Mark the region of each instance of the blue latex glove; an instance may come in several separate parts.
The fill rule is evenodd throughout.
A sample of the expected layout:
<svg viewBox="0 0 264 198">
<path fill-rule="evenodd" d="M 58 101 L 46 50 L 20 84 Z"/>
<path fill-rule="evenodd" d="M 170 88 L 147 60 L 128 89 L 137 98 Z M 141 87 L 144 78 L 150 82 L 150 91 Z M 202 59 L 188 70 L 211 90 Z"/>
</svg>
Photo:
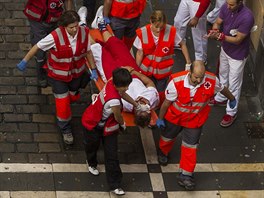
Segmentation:
<svg viewBox="0 0 264 198">
<path fill-rule="evenodd" d="M 95 79 L 96 81 L 98 78 L 98 77 L 96 69 L 92 69 L 91 72 L 91 74 L 90 79 L 93 80 Z"/>
<path fill-rule="evenodd" d="M 229 106 L 231 109 L 235 108 L 235 107 L 237 103 L 236 99 L 235 99 L 231 101 L 229 101 Z"/>
<path fill-rule="evenodd" d="M 156 124 L 158 128 L 165 128 L 165 123 L 163 119 L 157 119 Z"/>
<path fill-rule="evenodd" d="M 107 16 L 103 17 L 105 22 L 105 24 L 110 24 L 111 22 L 109 18 L 110 17 L 105 17 Z"/>
<path fill-rule="evenodd" d="M 27 65 L 27 61 L 25 61 L 24 59 L 21 61 L 16 65 L 17 67 L 20 71 L 24 71 L 25 70 Z"/>
</svg>

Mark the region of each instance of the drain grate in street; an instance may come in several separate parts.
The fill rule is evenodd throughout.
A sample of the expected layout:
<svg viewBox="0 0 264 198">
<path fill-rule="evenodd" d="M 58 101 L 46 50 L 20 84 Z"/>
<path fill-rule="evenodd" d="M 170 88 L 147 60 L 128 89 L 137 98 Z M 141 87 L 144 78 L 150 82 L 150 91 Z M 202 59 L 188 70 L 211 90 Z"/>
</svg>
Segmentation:
<svg viewBox="0 0 264 198">
<path fill-rule="evenodd" d="M 245 122 L 245 126 L 247 129 L 247 133 L 250 138 L 258 138 L 256 139 L 264 138 L 264 123 L 260 122 Z"/>
</svg>

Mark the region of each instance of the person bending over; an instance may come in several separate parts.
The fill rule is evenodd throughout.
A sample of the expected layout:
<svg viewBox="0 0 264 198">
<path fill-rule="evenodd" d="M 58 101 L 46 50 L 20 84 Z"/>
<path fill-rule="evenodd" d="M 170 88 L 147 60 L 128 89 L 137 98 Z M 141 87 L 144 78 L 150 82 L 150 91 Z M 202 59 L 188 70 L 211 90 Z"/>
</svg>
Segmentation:
<svg viewBox="0 0 264 198">
<path fill-rule="evenodd" d="M 126 129 L 125 123 L 121 114 L 122 108 L 122 104 L 121 97 L 124 96 L 127 89 L 132 80 L 132 78 L 128 70 L 123 68 L 118 68 L 113 71 L 112 78 L 108 81 L 104 87 L 95 99 L 89 106 L 85 111 L 82 117 L 82 124 L 84 127 L 84 141 L 85 149 L 87 160 L 89 167 L 89 172 L 94 175 L 98 175 L 99 173 L 97 166 L 98 163 L 97 158 L 97 153 L 101 140 L 104 148 L 105 166 L 107 181 L 112 192 L 118 195 L 126 194 L 121 187 L 122 172 L 121 171 L 118 158 L 118 135 L 120 131 Z"/>
</svg>

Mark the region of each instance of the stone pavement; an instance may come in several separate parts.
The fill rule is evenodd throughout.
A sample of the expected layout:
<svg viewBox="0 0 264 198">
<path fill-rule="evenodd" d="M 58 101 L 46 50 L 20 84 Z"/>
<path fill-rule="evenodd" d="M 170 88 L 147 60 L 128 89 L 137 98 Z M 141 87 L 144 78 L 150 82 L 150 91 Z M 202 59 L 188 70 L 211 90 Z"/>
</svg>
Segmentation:
<svg viewBox="0 0 264 198">
<path fill-rule="evenodd" d="M 92 82 L 81 93 L 81 100 L 76 104 L 72 104 L 73 114 L 73 124 L 75 139 L 75 144 L 70 147 L 63 144 L 61 136 L 55 124 L 55 112 L 54 100 L 50 88 L 42 89 L 37 87 L 36 71 L 34 67 L 34 61 L 30 62 L 27 71 L 22 73 L 16 69 L 16 65 L 30 48 L 28 22 L 22 12 L 26 0 L 0 0 L 0 122 L 0 178 L 0 197 L 61 197 L 108 197 L 113 195 L 108 193 L 103 166 L 99 167 L 102 172 L 100 177 L 92 177 L 87 171 L 82 142 L 82 131 L 80 120 L 82 113 L 90 102 L 90 94 L 97 91 Z M 170 164 L 166 167 L 160 167 L 157 162 L 155 145 L 158 141 L 159 130 L 140 130 L 135 127 L 130 128 L 126 134 L 119 135 L 119 154 L 121 166 L 124 173 L 124 189 L 128 192 L 126 197 L 218 197 L 264 197 L 264 158 L 262 113 L 256 95 L 256 91 L 248 65 L 245 70 L 243 89 L 239 109 L 239 115 L 234 125 L 226 129 L 220 127 L 219 123 L 224 113 L 224 108 L 218 107 L 213 107 L 210 117 L 204 128 L 198 154 L 198 164 L 196 171 L 197 188 L 194 192 L 185 192 L 176 184 L 176 179 L 179 157 L 180 138 L 178 138 L 170 155 Z M 180 0 L 152 0 L 148 4 L 145 12 L 142 16 L 142 24 L 147 23 L 151 9 L 164 9 L 171 25 Z M 208 54 L 208 70 L 215 71 L 220 44 L 210 40 Z M 175 51 L 175 62 L 174 71 L 181 71 L 184 67 L 184 60 L 180 51 Z M 190 32 L 188 32 L 187 40 L 189 49 L 193 52 Z M 103 163 L 103 153 L 100 149 L 98 162 Z M 76 1 L 79 7 L 82 1 Z"/>
</svg>

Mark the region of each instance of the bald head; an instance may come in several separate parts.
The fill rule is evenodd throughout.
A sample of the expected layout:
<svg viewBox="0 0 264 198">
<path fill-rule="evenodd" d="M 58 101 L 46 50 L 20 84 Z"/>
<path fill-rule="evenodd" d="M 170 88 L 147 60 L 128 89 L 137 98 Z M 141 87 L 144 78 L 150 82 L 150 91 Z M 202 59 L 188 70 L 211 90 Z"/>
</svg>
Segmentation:
<svg viewBox="0 0 264 198">
<path fill-rule="evenodd" d="M 191 66 L 190 71 L 190 83 L 195 86 L 201 83 L 204 77 L 205 73 L 205 69 L 204 62 L 199 60 L 195 60 Z"/>
<path fill-rule="evenodd" d="M 199 74 L 197 73 L 204 74 L 205 72 L 205 66 L 203 61 L 199 60 L 195 60 L 192 65 L 190 69 L 191 73 L 194 73 Z"/>
</svg>

